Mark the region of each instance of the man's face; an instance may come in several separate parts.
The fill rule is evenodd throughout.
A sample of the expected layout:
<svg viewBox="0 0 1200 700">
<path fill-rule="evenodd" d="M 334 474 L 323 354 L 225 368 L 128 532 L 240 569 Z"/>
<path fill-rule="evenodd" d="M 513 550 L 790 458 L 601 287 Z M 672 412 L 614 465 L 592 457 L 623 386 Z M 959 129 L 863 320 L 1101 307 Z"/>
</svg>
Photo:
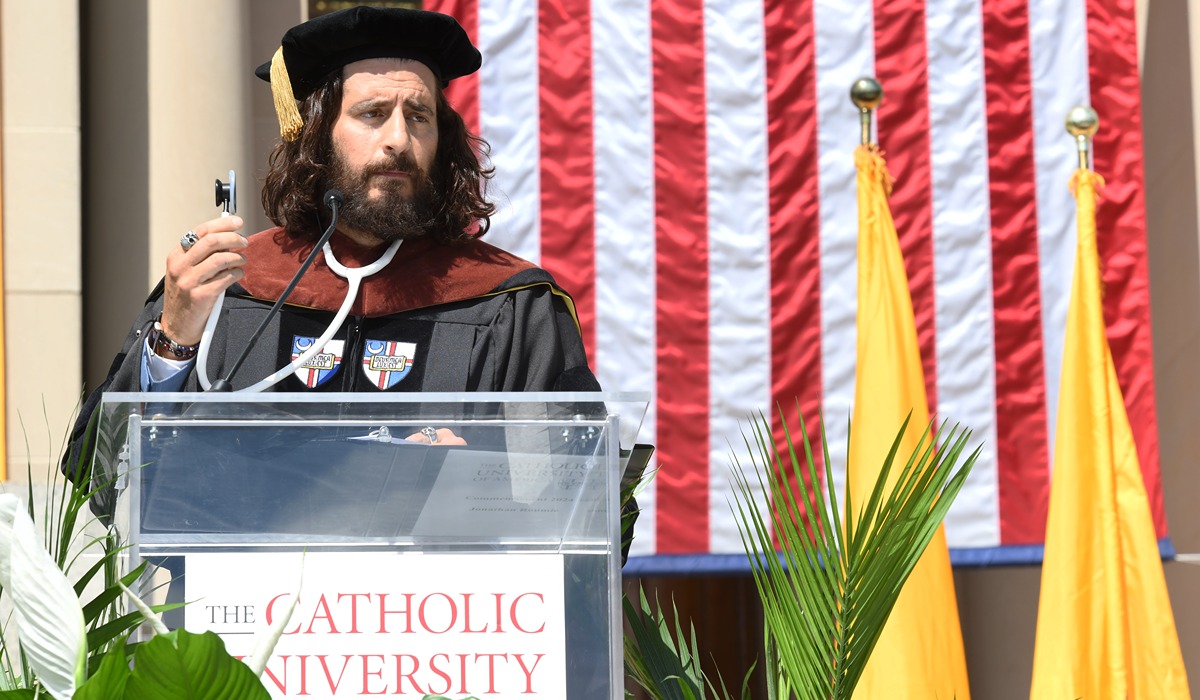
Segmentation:
<svg viewBox="0 0 1200 700">
<path fill-rule="evenodd" d="M 436 80 L 428 66 L 412 60 L 383 58 L 350 63 L 344 69 L 342 105 L 331 134 L 334 159 L 331 185 L 343 191 L 347 202 L 341 213 L 344 226 L 365 237 L 381 240 L 392 240 L 422 233 L 433 209 L 433 194 L 430 179 L 438 144 Z"/>
</svg>

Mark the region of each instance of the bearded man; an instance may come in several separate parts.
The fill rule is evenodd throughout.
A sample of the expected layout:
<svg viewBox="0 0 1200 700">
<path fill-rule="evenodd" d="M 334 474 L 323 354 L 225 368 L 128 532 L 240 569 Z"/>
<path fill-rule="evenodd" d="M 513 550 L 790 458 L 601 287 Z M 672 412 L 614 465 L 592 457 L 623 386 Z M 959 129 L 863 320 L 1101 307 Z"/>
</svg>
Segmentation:
<svg viewBox="0 0 1200 700">
<path fill-rule="evenodd" d="M 271 83 L 283 136 L 272 153 L 261 202 L 277 227 L 243 238 L 239 216 L 223 216 L 192 227 L 167 257 L 165 276 L 136 322 L 101 391 L 199 391 L 228 374 L 256 328 L 314 248 L 333 213 L 323 201 L 330 190 L 340 190 L 344 199 L 335 234 L 229 380 L 234 390 L 253 386 L 285 391 L 587 391 L 600 389 L 588 365 L 570 298 L 544 270 L 479 240 L 488 230 L 494 207 L 484 196 L 491 170 L 481 163 L 488 145 L 469 132 L 442 92 L 449 81 L 478 70 L 482 57 L 452 17 L 425 11 L 357 7 L 317 18 L 288 30 L 274 59 L 256 72 Z"/>
</svg>

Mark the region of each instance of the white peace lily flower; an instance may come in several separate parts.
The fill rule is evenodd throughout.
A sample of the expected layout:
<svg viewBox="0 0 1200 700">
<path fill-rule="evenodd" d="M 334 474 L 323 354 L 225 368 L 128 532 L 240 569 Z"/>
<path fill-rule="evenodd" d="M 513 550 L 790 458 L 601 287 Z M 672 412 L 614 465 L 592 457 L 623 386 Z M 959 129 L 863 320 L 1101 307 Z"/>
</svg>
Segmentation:
<svg viewBox="0 0 1200 700">
<path fill-rule="evenodd" d="M 263 637 L 259 638 L 249 658 L 245 661 L 255 675 L 261 679 L 267 663 L 293 614 L 296 608 L 303 585 L 304 564 L 306 552 L 302 552 L 300 563 L 300 575 L 296 591 L 291 597 L 291 601 L 284 614 L 278 617 Z"/>
<path fill-rule="evenodd" d="M 46 690 L 57 700 L 68 700 L 86 677 L 86 632 L 82 609 L 71 584 L 42 545 L 31 519 L 14 494 L 0 494 L 0 583 L 11 597 L 14 615 L 22 647 L 34 672 Z"/>
<path fill-rule="evenodd" d="M 121 581 L 117 581 L 117 585 L 133 603 L 135 607 L 154 630 L 156 634 L 168 634 L 170 631 L 161 620 L 159 616 L 139 597 L 135 594 Z"/>
</svg>

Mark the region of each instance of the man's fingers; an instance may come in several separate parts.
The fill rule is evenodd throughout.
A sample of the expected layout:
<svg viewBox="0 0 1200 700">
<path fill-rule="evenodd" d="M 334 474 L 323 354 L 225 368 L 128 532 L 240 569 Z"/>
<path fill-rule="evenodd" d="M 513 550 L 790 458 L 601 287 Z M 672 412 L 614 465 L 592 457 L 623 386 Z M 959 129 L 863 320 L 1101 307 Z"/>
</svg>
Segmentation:
<svg viewBox="0 0 1200 700">
<path fill-rule="evenodd" d="M 240 216 L 233 215 L 233 216 L 215 218 L 200 224 L 191 229 L 196 235 L 201 240 L 207 236 L 215 233 L 228 232 L 235 232 L 243 226 L 244 222 Z"/>
<path fill-rule="evenodd" d="M 187 251 L 182 251 L 182 247 L 178 251 L 186 262 L 194 265 L 214 254 L 223 251 L 240 250 L 246 248 L 248 244 L 245 238 L 236 232 L 212 232 L 199 239 L 193 247 Z"/>
<path fill-rule="evenodd" d="M 194 290 L 225 270 L 241 268 L 246 262 L 245 256 L 238 252 L 228 251 L 219 251 L 194 261 L 184 256 L 168 258 L 166 281 L 172 295 L 190 296 Z"/>
<path fill-rule="evenodd" d="M 245 271 L 239 267 L 220 270 L 204 281 L 197 287 L 198 294 L 204 296 L 206 301 L 210 299 L 214 301 L 219 296 L 230 286 L 243 278 Z"/>
<path fill-rule="evenodd" d="M 213 239 L 220 239 L 223 248 L 244 247 L 245 243 L 244 237 L 236 233 L 244 224 L 243 220 L 236 216 L 214 218 L 187 230 L 194 238 L 187 250 L 184 249 L 184 238 L 186 234 L 181 235 L 178 245 L 173 248 L 168 255 L 168 261 L 197 250 L 211 249 L 213 245 Z M 234 242 L 232 235 L 242 239 L 241 243 Z"/>
<path fill-rule="evenodd" d="M 437 444 L 456 445 L 463 445 L 467 444 L 465 440 L 457 435 L 450 429 L 441 428 L 437 430 Z"/>
<path fill-rule="evenodd" d="M 436 439 L 431 439 L 429 435 L 424 430 L 410 435 L 404 439 L 408 441 L 430 444 L 447 445 L 467 445 L 466 441 L 451 430 L 446 428 L 441 428 L 434 431 Z"/>
<path fill-rule="evenodd" d="M 246 262 L 245 256 L 237 252 L 221 251 L 208 256 L 192 268 L 196 286 L 203 285 L 226 271 L 242 268 Z"/>
<path fill-rule="evenodd" d="M 187 286 L 190 275 L 203 267 L 199 280 L 206 279 L 221 269 L 244 264 L 246 258 L 236 251 L 246 248 L 247 242 L 241 235 L 233 232 L 215 232 L 204 235 L 189 251 L 183 251 L 181 247 L 177 247 L 168 254 L 166 265 L 167 284 Z M 228 256 L 237 256 L 236 260 Z"/>
</svg>

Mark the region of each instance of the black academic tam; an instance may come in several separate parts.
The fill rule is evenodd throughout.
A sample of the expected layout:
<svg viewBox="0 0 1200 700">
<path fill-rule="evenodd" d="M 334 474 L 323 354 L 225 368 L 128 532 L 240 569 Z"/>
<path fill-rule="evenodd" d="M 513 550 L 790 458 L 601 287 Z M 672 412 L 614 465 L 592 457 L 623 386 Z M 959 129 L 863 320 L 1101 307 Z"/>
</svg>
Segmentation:
<svg viewBox="0 0 1200 700">
<path fill-rule="evenodd" d="M 321 16 L 291 28 L 280 42 L 295 99 L 302 100 L 318 87 L 330 73 L 350 63 L 373 58 L 404 58 L 418 61 L 429 67 L 444 87 L 452 80 L 476 72 L 481 64 L 481 55 L 457 20 L 446 14 L 423 10 L 358 6 Z M 271 81 L 271 61 L 256 68 L 255 75 L 264 80 Z"/>
</svg>

